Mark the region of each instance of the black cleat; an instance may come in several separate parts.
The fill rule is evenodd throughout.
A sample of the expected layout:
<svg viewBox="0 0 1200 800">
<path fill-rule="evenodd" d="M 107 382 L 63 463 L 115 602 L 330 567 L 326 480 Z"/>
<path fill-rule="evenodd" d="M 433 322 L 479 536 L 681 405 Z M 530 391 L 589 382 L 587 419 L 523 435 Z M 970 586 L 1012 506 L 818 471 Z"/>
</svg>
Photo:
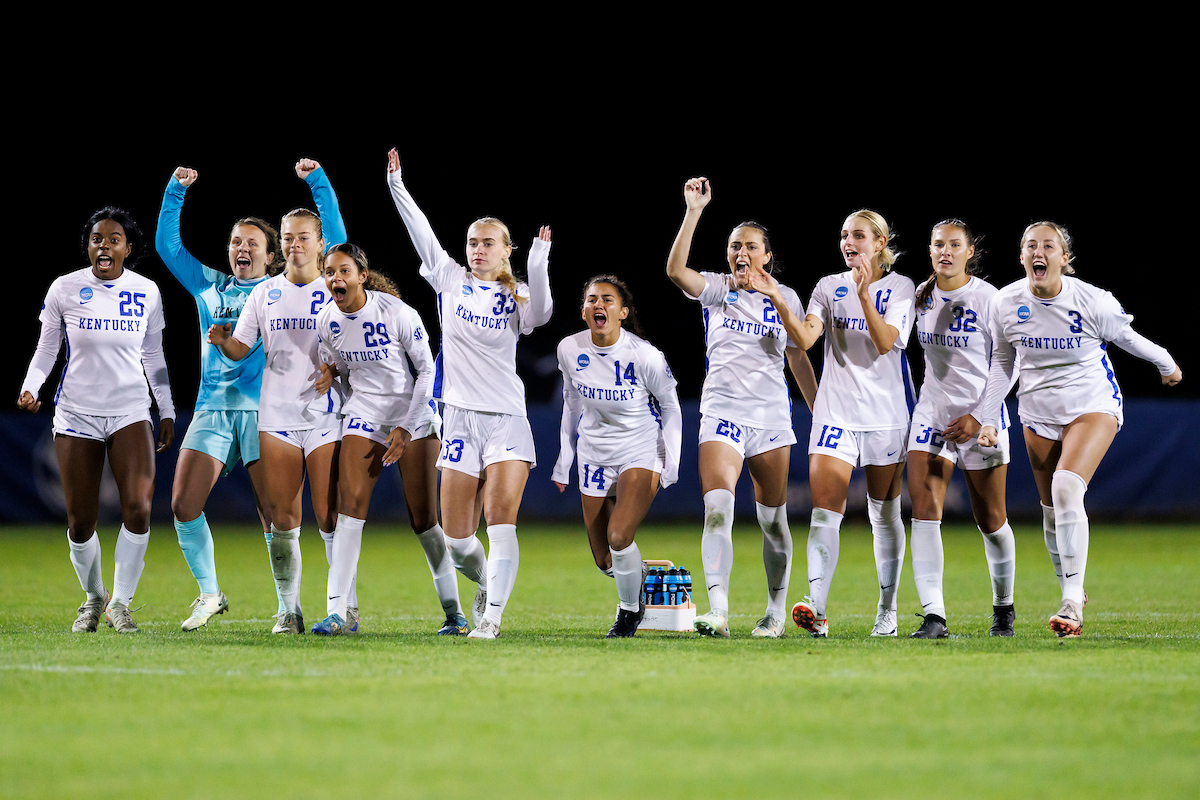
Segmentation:
<svg viewBox="0 0 1200 800">
<path fill-rule="evenodd" d="M 639 624 L 642 618 L 643 614 L 638 612 L 632 612 L 621 608 L 618 612 L 616 620 L 605 637 L 608 638 L 630 638 L 635 636 Z"/>
<path fill-rule="evenodd" d="M 917 631 L 911 634 L 909 638 L 920 639 L 932 639 L 947 638 L 948 632 L 945 619 L 937 615 L 918 615 L 915 616 L 923 616 L 924 621 Z"/>
<path fill-rule="evenodd" d="M 997 636 L 1010 637 L 1014 636 L 1015 608 L 1014 604 L 1005 606 L 993 606 L 993 622 L 989 630 L 989 636 Z"/>
</svg>

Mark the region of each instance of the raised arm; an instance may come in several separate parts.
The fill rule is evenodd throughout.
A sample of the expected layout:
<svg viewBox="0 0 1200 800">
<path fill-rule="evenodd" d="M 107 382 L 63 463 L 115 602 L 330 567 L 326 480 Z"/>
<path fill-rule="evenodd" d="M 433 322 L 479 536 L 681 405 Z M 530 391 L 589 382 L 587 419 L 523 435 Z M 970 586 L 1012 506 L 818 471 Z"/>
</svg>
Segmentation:
<svg viewBox="0 0 1200 800">
<path fill-rule="evenodd" d="M 696 177 L 686 182 L 684 187 L 685 217 L 670 250 L 666 266 L 667 276 L 681 289 L 691 297 L 697 297 L 704 290 L 705 282 L 701 274 L 687 266 L 692 241 L 696 227 L 705 207 L 712 199 L 711 187 L 706 177 Z"/>
<path fill-rule="evenodd" d="M 302 158 L 295 166 L 295 173 L 308 185 L 319 214 L 326 249 L 335 245 L 344 243 L 349 240 L 336 195 L 326 173 L 318 162 L 312 159 Z"/>
<path fill-rule="evenodd" d="M 247 345 L 230 335 L 232 325 L 227 323 L 223 325 L 211 325 L 207 335 L 207 341 L 211 344 L 219 347 L 223 354 L 232 361 L 241 361 L 250 351 L 253 346 Z"/>
<path fill-rule="evenodd" d="M 197 296 L 211 284 L 202 264 L 183 245 L 181 231 L 181 213 L 187 190 L 199 178 L 196 170 L 180 166 L 172 174 L 165 189 L 156 229 L 155 248 L 166 267 L 192 296 Z"/>
<path fill-rule="evenodd" d="M 554 308 L 549 279 L 549 255 L 551 244 L 551 230 L 549 226 L 543 226 L 540 230 L 538 238 L 533 241 L 527 263 L 528 282 L 530 295 L 527 313 L 528 318 L 522 320 L 522 333 L 544 324 L 550 320 Z"/>
<path fill-rule="evenodd" d="M 413 245 L 425 268 L 432 270 L 450 256 L 440 245 L 425 214 L 419 209 L 403 182 L 400 161 L 397 150 L 393 148 L 388 154 L 388 185 L 395 205 L 408 232 Z"/>
</svg>

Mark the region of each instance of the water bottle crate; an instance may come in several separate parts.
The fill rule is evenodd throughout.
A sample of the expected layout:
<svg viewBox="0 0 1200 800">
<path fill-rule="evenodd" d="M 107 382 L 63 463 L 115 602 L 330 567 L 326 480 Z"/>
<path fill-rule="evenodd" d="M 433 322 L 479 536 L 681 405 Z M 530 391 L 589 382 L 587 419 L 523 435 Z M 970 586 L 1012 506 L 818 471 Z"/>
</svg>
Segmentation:
<svg viewBox="0 0 1200 800">
<path fill-rule="evenodd" d="M 690 573 L 669 575 L 668 586 L 658 593 L 666 600 L 671 596 L 673 587 L 673 597 L 682 602 L 670 603 L 647 602 L 644 615 L 638 629 L 643 630 L 672 631 L 692 631 L 696 613 L 696 605 L 691 601 L 690 590 Z M 661 567 L 665 573 L 675 569 L 674 563 L 668 560 L 646 560 L 647 565 L 652 568 L 650 577 L 647 582 L 647 586 L 653 583 L 655 568 Z M 682 583 L 686 578 L 687 584 Z"/>
</svg>

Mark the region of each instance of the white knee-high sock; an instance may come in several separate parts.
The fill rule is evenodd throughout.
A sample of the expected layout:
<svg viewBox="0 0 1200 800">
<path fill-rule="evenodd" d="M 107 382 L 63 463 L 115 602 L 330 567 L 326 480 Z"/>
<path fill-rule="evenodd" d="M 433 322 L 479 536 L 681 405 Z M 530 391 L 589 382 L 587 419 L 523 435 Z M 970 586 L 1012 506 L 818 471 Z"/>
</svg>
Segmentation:
<svg viewBox="0 0 1200 800">
<path fill-rule="evenodd" d="M 1089 542 L 1089 525 L 1083 502 L 1087 487 L 1086 482 L 1078 475 L 1069 471 L 1059 469 L 1052 476 L 1052 496 L 1055 510 L 1056 526 L 1056 535 L 1063 576 L 1063 599 L 1082 603 Z"/>
<path fill-rule="evenodd" d="M 499 625 L 502 619 L 503 612 L 514 588 L 519 566 L 519 548 L 515 525 L 507 524 L 486 526 L 489 540 L 489 549 L 487 561 L 487 582 L 488 590 L 486 618 Z"/>
<path fill-rule="evenodd" d="M 827 509 L 814 508 L 811 515 L 810 528 L 806 551 L 809 592 L 818 616 L 825 617 L 830 585 L 837 566 L 840 546 L 840 527 L 844 515 Z"/>
<path fill-rule="evenodd" d="M 439 523 L 432 528 L 416 535 L 424 552 L 440 603 L 447 617 L 462 614 L 457 577 L 443 530 Z"/>
<path fill-rule="evenodd" d="M 992 583 L 994 606 L 1013 605 L 1014 599 L 1015 567 L 1015 540 L 1013 532 L 1006 518 L 1002 526 L 994 532 L 986 533 L 980 528 L 984 541 L 985 554 Z"/>
<path fill-rule="evenodd" d="M 466 577 L 486 589 L 488 585 L 487 572 L 487 558 L 484 548 L 477 535 L 473 534 L 465 539 L 456 539 L 446 535 L 445 542 L 449 550 L 452 562 L 455 568 Z"/>
<path fill-rule="evenodd" d="M 905 547 L 905 533 L 901 517 L 900 498 L 889 500 L 877 500 L 868 496 L 867 501 L 868 514 L 872 529 L 875 558 L 880 589 L 879 607 L 895 610 L 897 606 L 897 591 L 902 569 Z"/>
<path fill-rule="evenodd" d="M 636 542 L 632 542 L 629 546 L 621 551 L 610 548 L 615 579 L 621 608 L 636 613 L 640 607 L 640 598 L 643 585 L 641 578 L 642 558 Z"/>
<path fill-rule="evenodd" d="M 272 523 L 271 530 L 271 538 L 268 544 L 274 578 L 278 595 L 283 612 L 288 613 L 302 614 L 299 597 L 302 574 L 302 559 L 300 546 L 298 541 L 301 531 L 300 527 L 288 530 L 280 530 Z"/>
<path fill-rule="evenodd" d="M 704 494 L 704 525 L 701 543 L 701 552 L 710 610 L 728 615 L 728 590 L 733 558 L 732 530 L 734 511 L 734 495 L 726 489 L 715 489 Z"/>
<path fill-rule="evenodd" d="M 757 518 L 763 533 L 763 560 L 768 586 L 768 600 L 766 611 L 767 615 L 783 618 L 785 610 L 793 550 L 793 542 L 788 523 L 786 505 L 771 507 L 756 503 Z"/>
<path fill-rule="evenodd" d="M 332 550 L 332 563 L 329 570 L 327 610 L 327 614 L 336 614 L 346 621 L 346 610 L 350 602 L 349 591 L 354 582 L 361 550 L 363 529 L 366 521 L 339 513 L 334 534 Z"/>
<path fill-rule="evenodd" d="M 127 606 L 131 603 L 144 568 L 144 557 L 148 546 L 149 531 L 139 534 L 133 534 L 122 524 L 117 542 L 114 557 L 115 564 L 114 577 L 113 600 Z"/>
<path fill-rule="evenodd" d="M 919 599 L 922 604 L 924 613 L 946 618 L 943 590 L 944 552 L 940 532 L 941 520 L 923 520 L 914 518 L 911 522 L 911 554 L 914 578 Z"/>
<path fill-rule="evenodd" d="M 1051 559 L 1056 577 L 1060 585 L 1060 591 L 1064 589 L 1063 571 L 1057 541 L 1055 507 L 1042 504 L 1044 540 L 1048 552 Z"/>
<path fill-rule="evenodd" d="M 319 532 L 324 542 L 328 566 L 333 567 L 333 545 L 335 533 L 321 530 Z M 356 590 L 356 585 L 357 571 L 351 577 L 351 581 L 349 589 L 347 593 L 347 607 L 358 608 L 358 602 Z"/>
<path fill-rule="evenodd" d="M 102 579 L 101 548 L 96 531 L 86 542 L 78 543 L 71 540 L 68 532 L 68 537 L 70 559 L 79 580 L 81 587 L 87 594 L 87 600 L 96 600 L 107 601 L 108 595 Z"/>
</svg>

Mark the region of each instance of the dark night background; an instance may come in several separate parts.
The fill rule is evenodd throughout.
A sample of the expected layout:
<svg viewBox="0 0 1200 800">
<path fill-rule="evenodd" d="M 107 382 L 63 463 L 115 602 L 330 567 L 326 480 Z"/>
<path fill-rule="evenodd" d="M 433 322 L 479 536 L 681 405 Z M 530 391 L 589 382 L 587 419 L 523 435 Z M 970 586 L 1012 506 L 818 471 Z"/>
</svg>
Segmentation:
<svg viewBox="0 0 1200 800">
<path fill-rule="evenodd" d="M 1112 360 L 1123 391 L 1130 396 L 1199 397 L 1200 382 L 1181 338 L 1189 311 L 1172 272 L 1190 268 L 1189 216 L 1169 211 L 1182 165 L 1165 156 L 1178 141 L 1140 125 L 1111 95 L 1093 104 L 1074 96 L 1068 112 L 1056 92 L 998 92 L 982 100 L 916 84 L 904 95 L 881 100 L 832 86 L 823 96 L 793 88 L 748 91 L 733 83 L 693 100 L 671 94 L 666 76 L 628 86 L 582 81 L 574 94 L 474 87 L 441 95 L 413 95 L 364 87 L 330 105 L 326 93 L 295 83 L 269 98 L 264 84 L 247 84 L 168 102 L 123 104 L 120 95 L 73 108 L 45 107 L 36 127 L 22 127 L 23 150 L 9 153 L 8 192 L 33 232 L 8 231 L 23 266 L 13 306 L 16 362 L 7 393 L 14 402 L 36 341 L 40 303 L 53 277 L 86 265 L 80 250 L 81 226 L 93 210 L 110 203 L 133 212 L 151 249 L 161 193 L 176 165 L 200 171 L 182 212 L 184 243 L 204 264 L 227 271 L 226 241 L 233 220 L 250 214 L 273 220 L 312 199 L 292 167 L 303 156 L 322 163 L 338 195 L 350 238 L 397 281 L 404 297 L 435 330 L 434 294 L 417 273 L 418 261 L 384 184 L 386 151 L 398 146 L 408 186 L 450 255 L 461 261 L 466 226 L 479 215 L 499 216 L 513 232 L 519 273 L 539 224 L 552 225 L 551 279 L 556 302 L 554 319 L 518 346 L 519 367 L 531 402 L 550 401 L 557 389 L 553 357 L 559 339 L 583 327 L 578 312 L 583 281 L 597 272 L 614 272 L 630 282 L 647 338 L 666 352 L 685 398 L 699 396 L 705 355 L 699 309 L 665 278 L 664 263 L 683 214 L 682 185 L 691 175 L 709 176 L 715 193 L 693 242 L 691 267 L 724 270 L 723 243 L 733 224 L 750 217 L 769 226 L 784 281 L 806 302 L 819 277 L 842 269 L 837 236 L 846 213 L 862 206 L 876 209 L 892 222 L 902 254 L 896 270 L 918 281 L 928 275 L 927 236 L 934 221 L 958 215 L 985 236 L 984 276 L 999 287 L 1019 278 L 1018 239 L 1028 222 L 1046 217 L 1066 225 L 1075 237 L 1078 277 L 1111 290 L 1135 318 L 1134 329 L 1168 348 L 1184 370 L 1185 382 L 1168 393 L 1152 366 L 1116 350 Z M 188 411 L 196 399 L 199 335 L 194 303 L 152 252 L 138 268 L 158 283 L 165 298 L 167 353 L 176 405 Z M 57 372 L 42 391 L 43 402 L 52 397 Z"/>
</svg>

